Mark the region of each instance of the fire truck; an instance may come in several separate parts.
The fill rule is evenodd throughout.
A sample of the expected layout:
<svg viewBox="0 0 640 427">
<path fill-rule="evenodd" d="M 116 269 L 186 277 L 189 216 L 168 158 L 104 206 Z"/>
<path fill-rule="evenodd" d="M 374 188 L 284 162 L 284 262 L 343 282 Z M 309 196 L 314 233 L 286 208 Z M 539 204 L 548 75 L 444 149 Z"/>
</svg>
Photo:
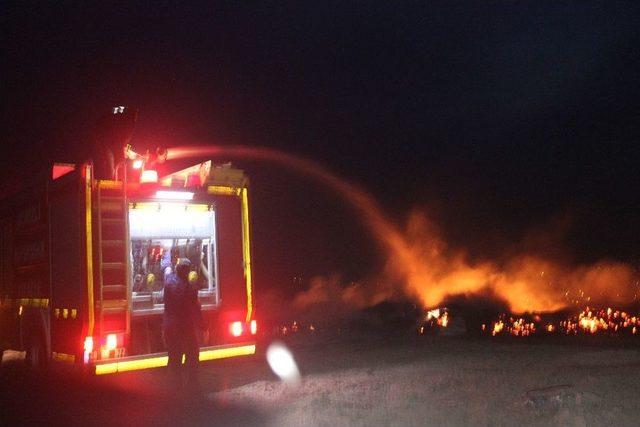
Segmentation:
<svg viewBox="0 0 640 427">
<path fill-rule="evenodd" d="M 255 315 L 251 265 L 248 180 L 244 172 L 229 165 L 215 165 L 208 161 L 160 176 L 147 156 L 139 156 L 128 147 L 122 168 L 106 180 L 95 175 L 96 168 L 92 163 L 56 164 L 32 186 L 2 202 L 0 214 L 0 349 L 24 350 L 26 363 L 35 368 L 45 368 L 59 361 L 99 375 L 167 365 L 167 357 L 162 332 L 164 279 L 180 257 L 191 260 L 190 282 L 196 286 L 206 329 L 201 335 L 200 361 L 255 354 L 257 326 Z"/>
</svg>

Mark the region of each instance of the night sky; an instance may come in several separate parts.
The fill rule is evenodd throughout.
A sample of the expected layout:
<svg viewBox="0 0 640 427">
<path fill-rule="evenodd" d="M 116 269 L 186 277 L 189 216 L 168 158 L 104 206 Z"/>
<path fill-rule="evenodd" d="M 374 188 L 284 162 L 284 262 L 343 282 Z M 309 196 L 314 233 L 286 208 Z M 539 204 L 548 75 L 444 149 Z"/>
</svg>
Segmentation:
<svg viewBox="0 0 640 427">
<path fill-rule="evenodd" d="M 402 225 L 413 208 L 425 209 L 441 226 L 450 244 L 467 250 L 473 259 L 496 258 L 530 244 L 532 235 L 553 234 L 553 244 L 540 244 L 535 250 L 563 253 L 577 263 L 605 257 L 640 263 L 640 7 L 634 2 L 491 2 L 268 2 L 246 1 L 211 4 L 154 2 L 136 7 L 64 2 L 46 7 L 26 2 L 1 2 L 2 179 L 5 187 L 21 180 L 20 175 L 53 161 L 78 161 L 91 153 L 93 127 L 98 117 L 116 105 L 129 105 L 141 110 L 133 142 L 135 148 L 210 143 L 266 146 L 310 158 L 371 192 L 389 216 Z M 348 280 L 361 278 L 382 268 L 375 244 L 348 205 L 320 184 L 274 165 L 233 158 L 252 178 L 256 281 L 264 287 L 287 287 L 293 276 L 340 273 Z"/>
</svg>

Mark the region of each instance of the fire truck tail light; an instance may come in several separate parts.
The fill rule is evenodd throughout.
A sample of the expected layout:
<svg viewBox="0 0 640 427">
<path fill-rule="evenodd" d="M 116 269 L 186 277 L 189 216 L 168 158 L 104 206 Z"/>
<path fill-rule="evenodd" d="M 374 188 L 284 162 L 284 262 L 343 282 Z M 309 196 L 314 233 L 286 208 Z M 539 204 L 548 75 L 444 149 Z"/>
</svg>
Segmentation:
<svg viewBox="0 0 640 427">
<path fill-rule="evenodd" d="M 85 353 L 89 353 L 93 352 L 93 337 L 89 336 L 88 335 L 85 339 L 84 344 L 84 351 Z"/>
<path fill-rule="evenodd" d="M 142 171 L 140 178 L 140 183 L 142 184 L 157 183 L 158 181 L 158 174 L 156 170 L 148 169 L 150 170 L 146 170 Z"/>
<path fill-rule="evenodd" d="M 117 347 L 117 338 L 116 334 L 108 334 L 106 340 L 106 348 L 108 351 L 115 350 Z"/>
<path fill-rule="evenodd" d="M 250 326 L 250 330 L 252 335 L 255 335 L 257 332 L 257 323 L 255 319 L 251 321 Z"/>
<path fill-rule="evenodd" d="M 241 336 L 243 332 L 243 327 L 242 322 L 238 321 L 237 321 L 230 324 L 230 332 L 232 336 L 237 337 Z"/>
</svg>

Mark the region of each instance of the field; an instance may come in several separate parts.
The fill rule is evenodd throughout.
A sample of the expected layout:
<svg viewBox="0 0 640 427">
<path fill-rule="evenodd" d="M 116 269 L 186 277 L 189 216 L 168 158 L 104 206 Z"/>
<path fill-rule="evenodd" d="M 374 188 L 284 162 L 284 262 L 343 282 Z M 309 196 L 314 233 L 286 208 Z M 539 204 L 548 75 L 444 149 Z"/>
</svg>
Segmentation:
<svg viewBox="0 0 640 427">
<path fill-rule="evenodd" d="M 366 338 L 349 343 L 339 342 L 316 345 L 292 342 L 291 346 L 299 356 L 304 378 L 298 387 L 271 380 L 263 380 L 210 394 L 210 398 L 220 402 L 251 403 L 271 420 L 270 425 L 321 426 L 349 425 L 364 426 L 380 425 L 399 426 L 433 425 L 458 426 L 545 426 L 549 425 L 570 426 L 638 425 L 640 401 L 640 354 L 631 342 L 586 340 L 573 337 L 560 337 L 556 340 L 504 340 L 406 336 L 390 338 Z"/>
<path fill-rule="evenodd" d="M 411 333 L 396 336 L 371 332 L 352 336 L 292 336 L 285 340 L 299 364 L 303 379 L 298 385 L 282 383 L 269 371 L 262 353 L 252 358 L 204 363 L 200 373 L 203 395 L 199 401 L 185 402 L 166 389 L 164 370 L 158 369 L 82 381 L 66 376 L 50 375 L 44 380 L 19 373 L 11 363 L 5 363 L 2 374 L 2 425 L 121 425 L 125 419 L 127 424 L 144 426 L 159 425 L 371 426 L 549 426 L 638 426 L 640 399 L 640 353 L 635 340 L 599 337 L 570 337 L 515 339 L 421 336 Z"/>
</svg>

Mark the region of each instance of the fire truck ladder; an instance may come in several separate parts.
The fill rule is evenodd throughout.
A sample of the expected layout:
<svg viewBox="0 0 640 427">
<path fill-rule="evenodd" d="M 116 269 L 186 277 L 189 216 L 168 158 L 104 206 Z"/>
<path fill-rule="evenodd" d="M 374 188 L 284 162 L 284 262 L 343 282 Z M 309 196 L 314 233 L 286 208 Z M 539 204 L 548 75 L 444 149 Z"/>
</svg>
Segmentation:
<svg viewBox="0 0 640 427">
<path fill-rule="evenodd" d="M 101 333 L 124 333 L 128 336 L 130 332 L 131 314 L 131 293 L 129 277 L 129 242 L 127 238 L 128 234 L 127 202 L 123 183 L 116 181 L 98 181 L 97 192 L 98 251 L 98 316 Z"/>
</svg>

